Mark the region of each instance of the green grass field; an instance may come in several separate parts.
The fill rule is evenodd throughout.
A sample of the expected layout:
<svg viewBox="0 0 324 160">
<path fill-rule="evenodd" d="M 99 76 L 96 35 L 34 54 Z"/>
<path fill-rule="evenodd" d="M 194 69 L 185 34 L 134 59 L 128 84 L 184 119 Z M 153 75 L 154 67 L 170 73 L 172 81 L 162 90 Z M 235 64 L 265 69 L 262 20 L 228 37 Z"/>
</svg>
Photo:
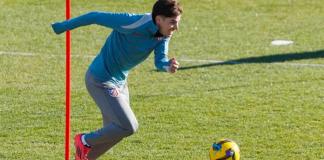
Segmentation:
<svg viewBox="0 0 324 160">
<path fill-rule="evenodd" d="M 242 160 L 277 160 L 281 159 L 302 160 L 313 160 L 324 159 L 324 10 L 324 4 L 322 0 L 200 0 L 182 0 L 184 11 L 179 32 L 175 34 L 170 45 L 170 57 L 177 56 L 183 68 L 173 75 L 154 71 L 153 56 L 130 72 L 129 81 L 131 104 L 140 124 L 139 132 L 127 138 L 100 159 L 120 160 L 207 160 L 209 148 L 213 141 L 223 138 L 231 138 L 240 145 Z M 53 33 L 50 27 L 51 22 L 65 20 L 65 1 L 21 0 L 0 0 L 0 144 L 0 160 L 9 160 L 64 159 L 65 99 L 65 38 L 64 34 L 58 36 Z M 72 58 L 72 95 L 71 136 L 80 132 L 87 132 L 101 127 L 101 117 L 99 111 L 85 89 L 84 74 L 93 56 L 99 51 L 111 29 L 92 25 L 72 31 L 72 55 L 79 55 Z M 72 17 L 94 10 L 141 13 L 150 12 L 154 0 L 72 0 Z M 295 44 L 288 46 L 270 46 L 273 39 L 284 39 L 293 40 Z M 71 141 L 71 160 L 75 152 Z M 226 61 L 221 63 L 200 60 Z"/>
</svg>

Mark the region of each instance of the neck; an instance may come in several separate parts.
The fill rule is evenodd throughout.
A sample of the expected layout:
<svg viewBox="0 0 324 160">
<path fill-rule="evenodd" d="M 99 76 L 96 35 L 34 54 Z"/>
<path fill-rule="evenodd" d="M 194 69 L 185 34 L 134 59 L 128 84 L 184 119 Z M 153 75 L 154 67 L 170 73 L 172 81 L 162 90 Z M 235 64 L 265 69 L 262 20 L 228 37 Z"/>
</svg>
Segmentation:
<svg viewBox="0 0 324 160">
<path fill-rule="evenodd" d="M 164 37 L 160 32 L 159 30 L 155 33 L 154 37 Z"/>
</svg>

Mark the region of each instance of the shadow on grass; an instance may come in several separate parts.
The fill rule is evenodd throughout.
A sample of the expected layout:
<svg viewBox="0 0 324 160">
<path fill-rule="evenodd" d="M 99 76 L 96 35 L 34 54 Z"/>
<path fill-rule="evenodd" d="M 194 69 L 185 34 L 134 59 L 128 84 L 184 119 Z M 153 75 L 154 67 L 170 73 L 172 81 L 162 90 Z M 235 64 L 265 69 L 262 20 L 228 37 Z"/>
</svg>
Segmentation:
<svg viewBox="0 0 324 160">
<path fill-rule="evenodd" d="M 238 64 L 257 63 L 270 63 L 281 62 L 297 60 L 307 59 L 324 58 L 324 50 L 320 50 L 316 51 L 309 52 L 295 53 L 279 54 L 263 56 L 255 57 L 250 57 L 238 59 L 230 60 L 222 62 L 217 62 L 204 64 L 188 66 L 181 67 L 177 70 L 185 70 L 199 68 L 211 67 L 219 65 L 234 65 Z"/>
</svg>

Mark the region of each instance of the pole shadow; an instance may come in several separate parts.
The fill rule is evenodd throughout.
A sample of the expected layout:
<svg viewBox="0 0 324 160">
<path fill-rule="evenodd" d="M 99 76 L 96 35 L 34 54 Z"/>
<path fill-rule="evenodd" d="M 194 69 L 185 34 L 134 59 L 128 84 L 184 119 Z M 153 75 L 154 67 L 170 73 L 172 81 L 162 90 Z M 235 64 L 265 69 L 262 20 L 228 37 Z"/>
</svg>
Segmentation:
<svg viewBox="0 0 324 160">
<path fill-rule="evenodd" d="M 297 60 L 307 59 L 324 58 L 324 50 L 317 50 L 319 51 L 315 51 L 296 53 L 291 53 L 279 54 L 263 56 L 255 57 L 250 57 L 238 59 L 235 59 L 222 62 L 208 63 L 205 64 L 188 66 L 181 67 L 177 70 L 184 70 L 200 68 L 211 67 L 221 65 L 233 65 L 240 64 L 259 63 L 270 63 L 281 62 Z"/>
</svg>

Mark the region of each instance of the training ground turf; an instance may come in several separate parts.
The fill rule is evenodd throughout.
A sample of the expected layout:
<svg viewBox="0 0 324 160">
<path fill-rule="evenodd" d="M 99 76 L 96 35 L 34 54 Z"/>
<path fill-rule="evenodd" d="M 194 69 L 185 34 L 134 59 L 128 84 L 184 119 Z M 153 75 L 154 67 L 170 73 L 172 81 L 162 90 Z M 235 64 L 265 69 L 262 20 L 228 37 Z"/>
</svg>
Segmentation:
<svg viewBox="0 0 324 160">
<path fill-rule="evenodd" d="M 179 32 L 175 34 L 170 44 L 170 57 L 177 57 L 183 68 L 173 75 L 154 71 L 153 56 L 132 71 L 128 80 L 131 98 L 131 105 L 138 119 L 140 126 L 139 131 L 119 144 L 101 159 L 119 160 L 207 160 L 210 144 L 221 138 L 231 138 L 240 145 L 242 160 L 277 160 L 281 159 L 302 160 L 314 160 L 323 159 L 324 129 L 324 6 L 323 0 L 182 0 L 184 11 Z M 57 36 L 51 31 L 50 23 L 65 19 L 65 0 L 0 0 L 0 159 L 5 160 L 31 160 L 46 159 L 55 160 L 64 158 L 65 86 L 65 34 Z M 99 111 L 86 91 L 84 83 L 84 74 L 94 55 L 99 51 L 107 36 L 111 30 L 96 26 L 88 26 L 72 31 L 72 94 L 71 137 L 76 133 L 91 131 L 101 126 L 101 119 Z M 153 0 L 72 0 L 72 17 L 94 10 L 143 13 L 151 11 Z M 277 39 L 294 41 L 293 45 L 283 46 L 272 46 L 270 42 Z M 74 148 L 71 140 L 71 159 L 74 153 Z"/>
</svg>

